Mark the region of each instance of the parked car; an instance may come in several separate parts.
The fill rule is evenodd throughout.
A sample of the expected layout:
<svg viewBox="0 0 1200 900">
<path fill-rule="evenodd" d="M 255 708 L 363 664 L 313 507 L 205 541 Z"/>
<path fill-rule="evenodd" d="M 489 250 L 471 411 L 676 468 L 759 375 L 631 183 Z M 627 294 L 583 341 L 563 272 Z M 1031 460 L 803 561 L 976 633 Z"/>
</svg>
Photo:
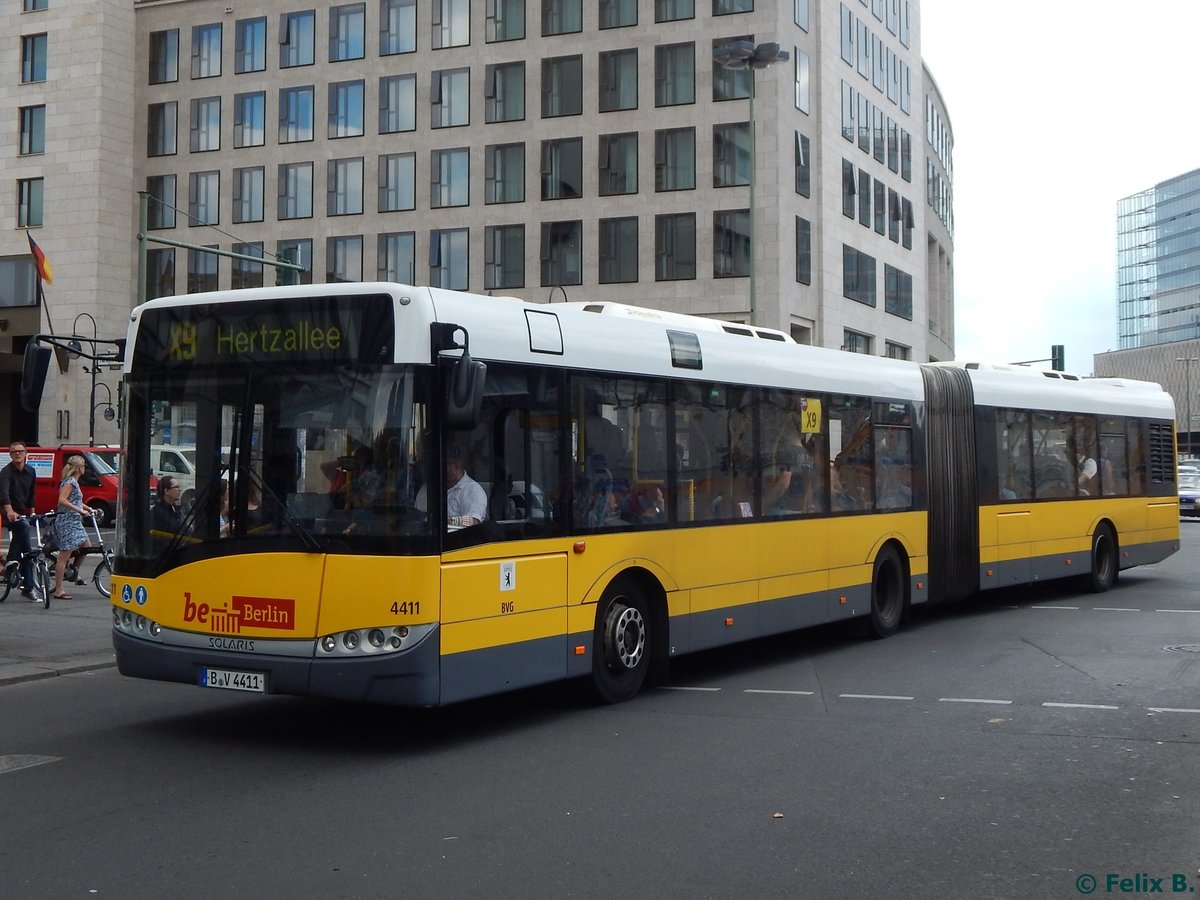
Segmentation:
<svg viewBox="0 0 1200 900">
<path fill-rule="evenodd" d="M 1178 476 L 1178 490 L 1180 509 L 1180 515 L 1191 517 L 1200 516 L 1200 474 L 1189 474 L 1185 473 Z"/>
</svg>

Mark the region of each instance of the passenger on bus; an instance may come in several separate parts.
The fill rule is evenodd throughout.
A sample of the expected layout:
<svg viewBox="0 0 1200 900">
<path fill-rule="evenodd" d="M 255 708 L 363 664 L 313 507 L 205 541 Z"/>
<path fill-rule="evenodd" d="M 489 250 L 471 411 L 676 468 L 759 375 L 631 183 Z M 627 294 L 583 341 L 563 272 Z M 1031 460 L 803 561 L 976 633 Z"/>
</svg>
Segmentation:
<svg viewBox="0 0 1200 900">
<path fill-rule="evenodd" d="M 184 518 L 180 505 L 182 493 L 182 484 L 172 475 L 164 475 L 159 478 L 157 488 L 158 500 L 152 509 L 151 524 L 153 535 L 160 546 L 165 547 L 174 535 L 180 532 L 183 526 Z"/>
<path fill-rule="evenodd" d="M 1075 455 L 1080 493 L 1084 495 L 1093 495 L 1099 493 L 1093 487 L 1098 468 L 1096 461 L 1081 450 L 1077 450 Z"/>
</svg>

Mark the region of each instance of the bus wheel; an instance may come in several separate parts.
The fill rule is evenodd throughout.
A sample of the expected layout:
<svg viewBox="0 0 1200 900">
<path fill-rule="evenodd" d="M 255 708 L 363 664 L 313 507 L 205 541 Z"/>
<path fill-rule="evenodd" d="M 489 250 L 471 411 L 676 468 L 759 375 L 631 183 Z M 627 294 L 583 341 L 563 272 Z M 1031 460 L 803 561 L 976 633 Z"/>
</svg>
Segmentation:
<svg viewBox="0 0 1200 900">
<path fill-rule="evenodd" d="M 1118 547 L 1115 534 L 1109 525 L 1103 524 L 1098 527 L 1092 538 L 1091 561 L 1091 572 L 1085 579 L 1086 586 L 1094 593 L 1104 593 L 1116 583 L 1119 572 Z"/>
<path fill-rule="evenodd" d="M 605 703 L 623 702 L 635 696 L 643 685 L 649 668 L 651 644 L 649 626 L 650 619 L 647 602 L 638 589 L 626 579 L 618 579 L 607 588 L 598 605 L 593 644 L 592 682 L 595 693 Z"/>
<path fill-rule="evenodd" d="M 895 633 L 901 622 L 904 613 L 906 596 L 904 569 L 900 555 L 893 546 L 887 546 L 881 551 L 874 564 L 868 632 L 872 638 L 886 638 Z"/>
</svg>

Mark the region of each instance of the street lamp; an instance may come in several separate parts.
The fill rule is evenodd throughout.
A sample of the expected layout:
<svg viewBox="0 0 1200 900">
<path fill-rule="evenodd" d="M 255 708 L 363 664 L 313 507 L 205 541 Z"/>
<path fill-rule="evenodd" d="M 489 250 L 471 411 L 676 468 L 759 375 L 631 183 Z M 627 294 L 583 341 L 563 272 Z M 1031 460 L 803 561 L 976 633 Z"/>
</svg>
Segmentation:
<svg viewBox="0 0 1200 900">
<path fill-rule="evenodd" d="M 755 236 L 755 206 L 754 202 L 756 167 L 757 169 L 754 104 L 756 91 L 755 86 L 754 70 L 766 68 L 774 63 L 787 61 L 790 57 L 788 52 L 782 50 L 777 42 L 755 44 L 748 40 L 738 40 L 713 49 L 713 59 L 716 64 L 728 70 L 750 70 L 749 101 L 749 150 L 750 154 L 748 223 L 749 231 L 749 317 L 751 325 L 755 324 L 756 303 L 755 260 L 756 255 Z"/>
<path fill-rule="evenodd" d="M 1200 357 L 1180 357 L 1175 360 L 1185 362 L 1185 385 L 1187 420 L 1187 436 L 1188 458 L 1193 457 L 1192 432 L 1192 424 L 1191 405 L 1192 397 L 1190 375 L 1190 367 L 1193 362 L 1200 360 Z"/>
</svg>

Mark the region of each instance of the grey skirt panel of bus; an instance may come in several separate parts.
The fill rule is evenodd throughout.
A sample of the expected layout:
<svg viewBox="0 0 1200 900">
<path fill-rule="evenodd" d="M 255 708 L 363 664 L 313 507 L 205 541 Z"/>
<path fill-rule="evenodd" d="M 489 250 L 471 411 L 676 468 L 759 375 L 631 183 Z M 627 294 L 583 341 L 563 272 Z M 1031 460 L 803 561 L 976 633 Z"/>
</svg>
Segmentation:
<svg viewBox="0 0 1200 900">
<path fill-rule="evenodd" d="M 926 398 L 929 568 L 930 600 L 934 603 L 963 599 L 978 590 L 979 566 L 978 495 L 973 391 L 968 372 L 961 369 L 923 365 L 922 369 Z"/>
</svg>

